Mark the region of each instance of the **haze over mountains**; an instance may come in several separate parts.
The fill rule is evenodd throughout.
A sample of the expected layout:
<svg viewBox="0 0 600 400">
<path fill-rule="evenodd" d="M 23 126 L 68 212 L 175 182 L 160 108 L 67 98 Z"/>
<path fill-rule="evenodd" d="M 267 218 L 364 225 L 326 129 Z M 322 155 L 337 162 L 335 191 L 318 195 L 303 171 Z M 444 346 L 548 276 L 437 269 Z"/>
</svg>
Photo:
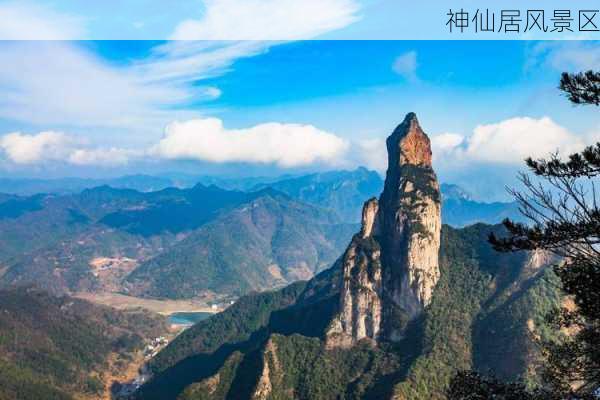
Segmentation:
<svg viewBox="0 0 600 400">
<path fill-rule="evenodd" d="M 177 184 L 185 186 L 192 182 L 140 175 L 102 181 L 79 179 L 9 181 L 13 193 L 45 189 L 49 194 L 20 195 L 0 194 L 0 284 L 34 284 L 56 293 L 109 291 L 148 297 L 175 298 L 239 296 L 250 291 L 270 289 L 298 280 L 310 279 L 313 275 L 330 266 L 341 253 L 360 219 L 362 203 L 379 192 L 384 183 L 376 172 L 360 168 L 353 171 L 335 171 L 294 177 L 229 179 L 202 177 L 212 187 L 201 184 L 182 189 L 171 186 Z M 479 222 L 497 223 L 506 217 L 515 217 L 518 212 L 514 203 L 483 203 L 472 200 L 466 192 L 457 186 L 442 184 L 442 220 L 456 227 Z M 99 183 L 111 184 L 82 190 Z M 216 187 L 215 182 L 230 189 Z"/>
<path fill-rule="evenodd" d="M 331 171 L 297 176 L 253 177 L 230 178 L 226 177 L 194 175 L 179 173 L 168 173 L 160 176 L 142 175 L 130 175 L 113 178 L 100 179 L 84 178 L 35 179 L 19 178 L 0 178 L 0 194 L 10 194 L 22 196 L 29 196 L 42 193 L 62 195 L 67 194 L 76 194 L 84 190 L 102 186 L 109 186 L 116 189 L 131 189 L 143 192 L 159 191 L 168 188 L 191 188 L 199 183 L 206 186 L 213 185 L 223 189 L 250 192 L 270 187 L 304 202 L 324 207 L 337 214 L 345 221 L 358 223 L 363 201 L 380 193 L 383 187 L 383 180 L 377 172 L 360 167 L 351 171 Z M 456 226 L 462 226 L 478 222 L 495 223 L 507 216 L 519 218 L 515 203 L 498 202 L 486 203 L 473 198 L 465 189 L 451 183 L 441 183 L 441 191 L 445 202 L 447 202 L 444 222 Z"/>
<path fill-rule="evenodd" d="M 538 381 L 539 351 L 532 338 L 555 339 L 545 325 L 545 315 L 562 300 L 550 265 L 555 260 L 543 253 L 496 253 L 487 241 L 489 233 L 503 234 L 503 227 L 478 224 L 460 229 L 442 226 L 440 209 L 442 197 L 431 163 L 430 143 L 414 114 L 409 114 L 387 140 L 389 163 L 384 189 L 379 199 L 372 198 L 364 204 L 361 227 L 336 263 L 309 281 L 294 283 L 280 290 L 245 296 L 225 311 L 197 324 L 182 334 L 150 362 L 149 366 L 155 377 L 135 395 L 140 399 L 311 399 L 316 398 L 359 399 L 444 399 L 444 389 L 456 369 L 471 369 L 495 373 L 498 377 Z"/>
</svg>

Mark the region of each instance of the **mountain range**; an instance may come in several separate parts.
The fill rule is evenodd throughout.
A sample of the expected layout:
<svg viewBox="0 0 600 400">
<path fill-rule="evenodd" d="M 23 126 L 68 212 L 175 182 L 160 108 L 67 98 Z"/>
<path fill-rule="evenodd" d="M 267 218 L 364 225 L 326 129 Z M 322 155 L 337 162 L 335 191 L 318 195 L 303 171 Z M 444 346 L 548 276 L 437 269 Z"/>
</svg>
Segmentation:
<svg viewBox="0 0 600 400">
<path fill-rule="evenodd" d="M 77 191 L 81 187 L 101 183 L 94 180 L 63 180 L 11 181 L 14 190 L 49 189 L 55 193 L 30 195 L 0 194 L 0 285 L 35 284 L 54 293 L 93 292 L 117 292 L 146 297 L 173 298 L 192 298 L 236 297 L 254 290 L 266 290 L 311 277 L 332 264 L 342 251 L 359 221 L 363 202 L 381 190 L 383 182 L 376 172 L 360 168 L 353 171 L 336 171 L 270 180 L 266 178 L 243 178 L 232 180 L 202 178 L 207 181 L 244 189 L 225 189 L 212 185 L 198 184 L 190 188 L 175 188 L 171 179 L 139 175 L 119 178 L 107 182 L 115 187 L 105 185 Z M 475 201 L 460 187 L 442 184 L 442 220 L 454 226 L 461 226 L 477 222 L 498 222 L 505 217 L 516 217 L 517 209 L 514 203 L 483 203 Z"/>
<path fill-rule="evenodd" d="M 352 238 L 341 256 L 332 266 L 308 281 L 297 282 L 279 290 L 253 294 L 243 297 L 227 310 L 197 324 L 184 332 L 148 363 L 154 377 L 135 394 L 138 399 L 381 399 L 443 399 L 445 387 L 456 370 L 471 368 L 505 378 L 537 382 L 540 355 L 533 338 L 557 340 L 546 326 L 545 315 L 562 301 L 551 265 L 555 260 L 543 252 L 496 253 L 487 241 L 489 234 L 503 235 L 503 226 L 478 224 L 459 229 L 442 224 L 442 195 L 431 162 L 430 142 L 415 116 L 411 112 L 387 139 L 389 167 L 381 196 L 365 201 L 361 215 L 361 228 Z"/>
<path fill-rule="evenodd" d="M 131 189 L 142 192 L 160 191 L 169 188 L 189 189 L 198 184 L 205 186 L 216 186 L 223 189 L 234 191 L 254 192 L 267 188 L 272 188 L 303 202 L 325 208 L 340 217 L 343 222 L 359 223 L 363 201 L 379 194 L 383 187 L 383 180 L 377 172 L 360 167 L 351 171 L 331 171 L 298 176 L 254 177 L 233 178 L 172 173 L 159 176 L 141 175 L 131 175 L 114 178 L 98 179 L 80 178 L 40 179 L 18 179 L 0 178 L 0 193 L 22 196 L 32 196 L 42 193 L 58 195 L 77 194 L 83 190 L 106 186 L 116 189 Z M 441 188 L 444 205 L 442 212 L 444 223 L 456 226 L 464 226 L 478 222 L 495 223 L 507 217 L 519 219 L 521 215 L 515 202 L 482 202 L 475 199 L 464 189 L 454 184 L 442 183 Z"/>
<path fill-rule="evenodd" d="M 299 202 L 271 189 L 248 193 L 198 185 L 190 189 L 169 188 L 156 192 L 144 193 L 129 189 L 116 189 L 104 186 L 69 195 L 37 195 L 29 197 L 6 195 L 0 198 L 0 284 L 7 286 L 19 284 L 33 284 L 58 294 L 82 291 L 109 291 L 170 298 L 193 297 L 209 293 L 227 296 L 279 286 L 300 278 L 306 279 L 334 262 L 351 232 L 351 224 L 345 224 L 316 207 Z M 299 253 L 296 243 L 308 250 Z"/>
</svg>

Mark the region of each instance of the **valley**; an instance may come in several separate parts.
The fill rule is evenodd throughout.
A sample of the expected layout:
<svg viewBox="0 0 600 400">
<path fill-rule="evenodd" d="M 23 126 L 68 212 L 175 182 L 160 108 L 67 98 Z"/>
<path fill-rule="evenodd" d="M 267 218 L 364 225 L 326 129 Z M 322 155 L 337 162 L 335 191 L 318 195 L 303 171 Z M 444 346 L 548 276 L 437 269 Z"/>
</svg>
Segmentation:
<svg viewBox="0 0 600 400">
<path fill-rule="evenodd" d="M 224 298 L 220 303 L 215 296 L 211 301 L 187 300 L 154 299 L 129 296 L 123 294 L 111 292 L 75 292 L 72 297 L 83 299 L 95 303 L 111 307 L 120 310 L 133 310 L 141 308 L 158 314 L 167 316 L 176 313 L 209 313 L 213 314 L 222 311 L 230 304 Z"/>
</svg>

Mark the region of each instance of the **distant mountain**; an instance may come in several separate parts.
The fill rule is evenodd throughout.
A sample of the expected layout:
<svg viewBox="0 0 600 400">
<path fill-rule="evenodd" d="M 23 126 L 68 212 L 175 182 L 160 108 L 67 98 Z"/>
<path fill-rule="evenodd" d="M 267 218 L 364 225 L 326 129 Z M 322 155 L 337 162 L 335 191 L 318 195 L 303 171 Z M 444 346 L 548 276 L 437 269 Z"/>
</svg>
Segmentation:
<svg viewBox="0 0 600 400">
<path fill-rule="evenodd" d="M 54 297 L 36 289 L 21 287 L 0 290 L 0 399 L 15 400 L 53 400 L 110 398 L 109 390 L 112 377 L 124 373 L 126 368 L 143 348 L 147 339 L 156 337 L 167 331 L 166 319 L 139 311 L 123 312 L 67 297 Z"/>
<path fill-rule="evenodd" d="M 187 189 L 169 188 L 147 192 L 105 185 L 68 194 L 38 194 L 30 196 L 0 194 L 0 285 L 34 282 L 53 292 L 62 293 L 76 291 L 131 291 L 140 295 L 176 297 L 194 296 L 203 291 L 228 295 L 276 287 L 300 279 L 307 279 L 334 261 L 351 235 L 351 228 L 360 217 L 360 204 L 381 190 L 383 183 L 378 173 L 360 168 L 353 171 L 337 171 L 271 180 L 267 178 L 242 178 L 238 180 L 204 179 L 225 185 L 238 186 L 247 190 L 226 190 L 216 186 L 197 185 Z M 515 203 L 483 203 L 473 200 L 466 191 L 455 185 L 442 184 L 442 221 L 454 226 L 463 226 L 479 222 L 496 223 L 507 217 L 518 219 L 518 209 Z M 109 184 L 147 188 L 169 184 L 167 180 L 139 175 L 115 179 Z M 259 198 L 264 198 L 261 210 L 275 226 L 253 225 L 257 222 L 238 211 Z M 303 251 L 299 257 L 283 256 L 295 241 Z M 73 184 L 62 189 L 75 190 L 77 181 L 65 180 Z M 234 241 L 228 239 L 232 236 L 240 238 Z M 207 276 L 199 281 L 198 274 Z"/>
<path fill-rule="evenodd" d="M 50 179 L 28 178 L 0 178 L 0 193 L 27 196 L 41 193 L 50 194 L 75 194 L 87 189 L 103 186 L 108 186 L 119 189 L 132 189 L 142 192 L 148 192 L 157 191 L 168 188 L 190 188 L 200 184 L 207 186 L 214 185 L 227 190 L 254 191 L 258 186 L 289 178 L 289 175 L 281 175 L 274 177 L 226 177 L 177 173 L 166 173 L 158 176 L 139 174 L 110 178 L 83 178 L 71 177 Z"/>
<path fill-rule="evenodd" d="M 83 178 L 32 179 L 24 178 L 0 178 L 0 193 L 14 194 L 24 196 L 28 196 L 40 193 L 55 194 L 65 194 L 78 193 L 83 190 L 105 185 L 114 188 L 120 188 L 133 189 L 144 192 L 157 191 L 169 187 L 177 186 L 175 182 L 168 178 L 145 175 L 129 175 L 121 177 L 103 179 Z M 196 183 L 194 183 L 187 186 L 192 186 Z"/>
<path fill-rule="evenodd" d="M 53 194 L 76 194 L 84 190 L 104 186 L 119 189 L 131 189 L 142 192 L 151 192 L 171 188 L 191 188 L 199 184 L 206 186 L 216 186 L 225 190 L 251 192 L 270 187 L 301 201 L 327 209 L 334 213 L 344 222 L 359 223 L 362 205 L 365 200 L 377 195 L 383 189 L 383 181 L 377 172 L 361 167 L 352 171 L 333 171 L 296 176 L 287 175 L 272 177 L 242 177 L 238 178 L 174 173 L 168 173 L 163 176 L 133 175 L 107 179 L 64 178 L 58 179 L 14 179 L 0 178 L 0 193 L 24 196 L 29 196 L 40 193 Z M 497 223 L 508 217 L 517 220 L 523 220 L 515 202 L 496 202 L 488 203 L 477 201 L 465 189 L 453 184 L 440 184 L 444 202 L 442 210 L 444 223 L 459 227 L 481 222 L 486 223 Z"/>
<path fill-rule="evenodd" d="M 136 395 L 137 399 L 149 400 L 242 399 L 382 399 L 443 400 L 449 380 L 458 369 L 472 369 L 510 379 L 522 379 L 530 384 L 539 380 L 540 353 L 534 339 L 558 340 L 547 327 L 545 315 L 562 301 L 555 276 L 550 266 L 555 260 L 542 252 L 497 253 L 488 242 L 489 233 L 505 234 L 504 227 L 476 224 L 459 230 L 441 224 L 441 196 L 435 173 L 432 168 L 430 141 L 411 112 L 387 140 L 389 168 L 381 197 L 367 200 L 363 208 L 361 229 L 354 235 L 342 256 L 334 265 L 307 282 L 297 282 L 277 291 L 247 295 L 223 312 L 199 323 L 181 334 L 148 364 L 154 376 Z"/>
<path fill-rule="evenodd" d="M 0 284 L 34 283 L 50 291 L 60 293 L 84 290 L 121 290 L 120 281 L 141 263 L 163 251 L 221 213 L 254 198 L 253 194 L 197 185 L 191 189 L 166 189 L 158 192 L 144 193 L 129 189 L 114 189 L 106 186 L 85 190 L 79 194 L 61 196 L 51 195 L 37 195 L 30 197 L 8 197 L 0 205 Z"/>
<path fill-rule="evenodd" d="M 275 182 L 292 178 L 292 175 L 280 175 L 272 177 L 263 177 L 259 176 L 255 177 L 242 177 L 236 178 L 232 177 L 204 176 L 194 176 L 194 180 L 199 183 L 206 185 L 215 185 L 222 188 L 230 190 L 252 191 L 256 191 L 266 187 Z"/>
<path fill-rule="evenodd" d="M 383 181 L 377 173 L 361 167 L 353 171 L 333 171 L 288 178 L 268 183 L 262 183 L 255 186 L 254 190 L 266 187 L 271 187 L 301 201 L 327 208 L 338 215 L 342 220 L 356 223 L 360 221 L 361 206 L 364 201 L 380 192 Z"/>
<path fill-rule="evenodd" d="M 130 291 L 144 296 L 178 297 L 194 296 L 209 291 L 224 296 L 280 286 L 295 279 L 308 278 L 335 260 L 351 233 L 351 225 L 343 224 L 329 213 L 294 200 L 271 189 L 255 192 L 228 191 L 214 186 L 197 185 L 189 189 L 170 188 L 155 192 L 144 193 L 129 189 L 116 189 L 104 186 L 68 195 L 0 196 L 0 285 L 33 283 L 55 293 L 68 293 L 76 291 Z"/>
<path fill-rule="evenodd" d="M 324 210 L 292 199 L 286 195 L 271 189 L 255 192 L 252 200 L 222 215 L 193 232 L 189 236 L 166 251 L 142 264 L 126 280 L 133 285 L 132 294 L 174 298 L 198 296 L 206 291 L 239 295 L 250 291 L 274 288 L 298 280 L 310 279 L 313 275 L 330 266 L 336 259 L 355 228 L 355 224 L 341 224 L 335 216 Z"/>
<path fill-rule="evenodd" d="M 451 184 L 441 184 L 441 190 L 443 203 L 442 208 L 442 219 L 444 223 L 457 227 L 461 227 L 479 223 L 496 224 L 507 218 L 517 221 L 525 221 L 519 210 L 518 203 L 514 202 L 492 202 L 490 203 L 475 201 L 469 193 L 459 186 Z"/>
<path fill-rule="evenodd" d="M 440 186 L 440 190 L 442 194 L 443 200 L 469 200 L 469 201 L 473 200 L 472 195 L 463 188 L 455 184 L 443 183 Z"/>
<path fill-rule="evenodd" d="M 271 187 L 302 201 L 329 209 L 336 213 L 342 220 L 349 222 L 356 222 L 360 221 L 362 205 L 366 200 L 379 194 L 383 188 L 383 181 L 378 173 L 361 167 L 353 171 L 334 171 L 289 178 L 268 183 L 262 183 L 254 188 Z M 513 202 L 498 202 L 488 203 L 476 201 L 466 190 L 457 185 L 451 184 L 441 184 L 442 202 L 442 222 L 457 227 L 466 226 L 480 222 L 493 224 L 498 223 L 507 218 L 522 220 L 517 204 Z"/>
</svg>

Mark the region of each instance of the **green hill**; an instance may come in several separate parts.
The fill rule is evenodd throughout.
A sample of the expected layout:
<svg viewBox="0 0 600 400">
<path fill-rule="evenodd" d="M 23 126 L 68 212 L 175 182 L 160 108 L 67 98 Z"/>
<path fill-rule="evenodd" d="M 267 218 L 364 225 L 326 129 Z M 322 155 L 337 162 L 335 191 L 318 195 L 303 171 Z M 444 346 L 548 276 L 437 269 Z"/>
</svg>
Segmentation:
<svg viewBox="0 0 600 400">
<path fill-rule="evenodd" d="M 165 252 L 141 265 L 126 280 L 133 286 L 132 293 L 159 297 L 180 298 L 193 297 L 207 291 L 239 295 L 251 291 L 268 289 L 299 280 L 305 280 L 331 265 L 341 252 L 356 226 L 352 224 L 340 224 L 336 218 L 324 210 L 293 200 L 285 195 L 271 190 L 265 190 L 253 200 L 224 214 L 197 230 Z"/>
<path fill-rule="evenodd" d="M 98 398 L 104 393 L 106 376 L 114 370 L 122 369 L 131 362 L 133 353 L 141 349 L 145 339 L 158 336 L 167 330 L 164 318 L 140 312 L 122 312 L 67 297 L 54 297 L 36 289 L 20 287 L 0 291 L 0 400 L 38 400 L 55 399 Z M 109 363 L 109 355 L 114 357 Z"/>
<path fill-rule="evenodd" d="M 321 209 L 301 203 L 271 189 L 248 193 L 198 185 L 190 189 L 169 188 L 156 192 L 144 193 L 129 189 L 115 189 L 104 186 L 69 195 L 0 196 L 0 285 L 33 284 L 57 294 L 81 291 L 112 291 L 171 298 L 192 297 L 209 290 L 225 296 L 278 287 L 298 279 L 309 279 L 315 273 L 330 265 L 343 249 L 354 228 L 353 224 L 344 224 Z"/>
<path fill-rule="evenodd" d="M 156 377 L 139 392 L 140 399 L 202 399 L 249 398 L 259 386 L 265 365 L 269 365 L 271 390 L 268 398 L 328 399 L 339 398 L 384 398 L 394 396 L 400 399 L 442 399 L 444 387 L 456 369 L 473 367 L 487 373 L 491 370 L 506 376 L 535 380 L 537 351 L 528 332 L 547 337 L 551 336 L 544 327 L 544 315 L 560 301 L 552 271 L 532 263 L 528 254 L 497 254 L 487 243 L 488 233 L 503 229 L 480 224 L 459 230 L 445 226 L 443 230 L 440 264 L 441 276 L 430 304 L 423 315 L 409 326 L 405 340 L 373 347 L 367 343 L 348 349 L 327 349 L 323 337 L 326 327 L 338 304 L 340 263 L 306 283 L 298 283 L 281 290 L 244 297 L 226 311 L 199 323 L 180 336 L 149 364 Z"/>
</svg>

